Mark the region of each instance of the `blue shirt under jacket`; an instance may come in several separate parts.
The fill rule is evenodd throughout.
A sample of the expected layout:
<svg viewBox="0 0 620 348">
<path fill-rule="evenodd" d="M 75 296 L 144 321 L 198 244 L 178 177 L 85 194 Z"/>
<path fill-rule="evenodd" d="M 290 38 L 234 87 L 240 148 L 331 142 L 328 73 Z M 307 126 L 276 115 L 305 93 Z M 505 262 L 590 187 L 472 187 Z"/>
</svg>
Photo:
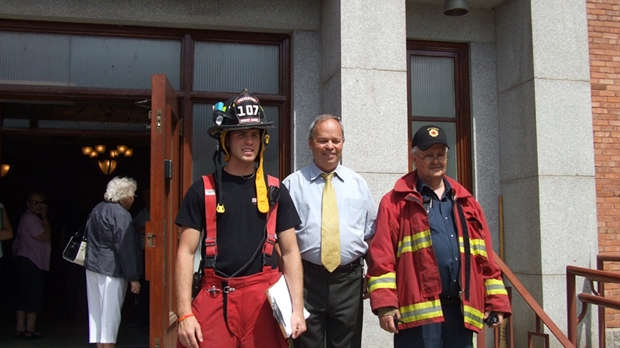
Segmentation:
<svg viewBox="0 0 620 348">
<path fill-rule="evenodd" d="M 431 188 L 420 180 L 418 180 L 416 189 L 422 195 L 425 208 L 427 210 L 432 242 L 440 274 L 442 285 L 442 292 L 441 297 L 450 298 L 457 298 L 460 289 L 459 278 L 460 261 L 459 257 L 458 238 L 458 234 L 454 223 L 453 212 L 452 189 L 448 181 L 444 179 L 445 190 L 440 199 Z"/>
</svg>

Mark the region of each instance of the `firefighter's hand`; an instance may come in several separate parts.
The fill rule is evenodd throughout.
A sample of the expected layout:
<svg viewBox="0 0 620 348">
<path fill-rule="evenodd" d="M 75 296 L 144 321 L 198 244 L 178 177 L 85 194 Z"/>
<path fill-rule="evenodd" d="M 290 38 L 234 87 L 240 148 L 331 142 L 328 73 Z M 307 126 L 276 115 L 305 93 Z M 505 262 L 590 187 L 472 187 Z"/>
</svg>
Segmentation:
<svg viewBox="0 0 620 348">
<path fill-rule="evenodd" d="M 296 338 L 300 336 L 307 329 L 305 320 L 303 316 L 303 311 L 299 312 L 301 313 L 295 312 L 294 312 L 291 318 L 291 324 L 293 329 L 292 331 L 291 338 L 295 339 Z"/>
<path fill-rule="evenodd" d="M 201 343 L 203 339 L 201 328 L 195 317 L 193 316 L 188 318 L 181 321 L 178 326 L 178 337 L 180 341 L 185 347 L 192 348 L 199 348 Z"/>
<path fill-rule="evenodd" d="M 396 308 L 392 307 L 384 307 L 377 310 L 380 323 L 380 327 L 384 330 L 391 333 L 398 333 L 398 322 L 401 317 L 399 312 Z"/>
<path fill-rule="evenodd" d="M 503 324 L 504 320 L 504 313 L 494 312 L 490 312 L 486 311 L 483 318 L 485 322 L 488 326 L 492 328 L 501 326 Z M 492 313 L 496 316 L 496 320 L 493 320 L 493 322 L 488 322 L 487 320 L 491 314 Z"/>
</svg>

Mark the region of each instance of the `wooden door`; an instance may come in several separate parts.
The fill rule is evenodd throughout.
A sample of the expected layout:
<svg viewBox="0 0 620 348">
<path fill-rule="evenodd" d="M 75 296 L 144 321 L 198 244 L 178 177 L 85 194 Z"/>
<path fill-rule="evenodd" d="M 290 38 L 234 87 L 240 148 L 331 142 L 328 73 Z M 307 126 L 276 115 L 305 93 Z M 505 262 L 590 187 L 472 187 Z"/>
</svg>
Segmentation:
<svg viewBox="0 0 620 348">
<path fill-rule="evenodd" d="M 180 125 L 177 95 L 164 74 L 152 75 L 151 119 L 150 220 L 146 225 L 146 278 L 150 283 L 150 333 L 149 342 L 150 348 L 176 347 L 176 326 L 174 278 L 174 267 L 178 242 L 177 235 L 178 228 L 174 223 L 181 200 L 180 143 Z"/>
</svg>

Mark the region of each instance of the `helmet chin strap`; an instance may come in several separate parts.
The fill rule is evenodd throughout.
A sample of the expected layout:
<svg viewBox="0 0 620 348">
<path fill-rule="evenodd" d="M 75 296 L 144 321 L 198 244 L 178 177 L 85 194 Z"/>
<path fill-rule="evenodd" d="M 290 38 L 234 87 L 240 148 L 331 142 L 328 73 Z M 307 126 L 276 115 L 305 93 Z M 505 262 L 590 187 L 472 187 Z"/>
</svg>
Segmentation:
<svg viewBox="0 0 620 348">
<path fill-rule="evenodd" d="M 264 157 L 264 153 L 266 146 L 269 142 L 270 137 L 265 130 L 261 130 L 262 135 L 261 138 L 261 145 L 258 156 L 258 168 L 256 169 L 255 182 L 256 187 L 257 207 L 260 213 L 267 213 L 270 207 L 267 187 L 264 175 L 264 169 L 263 165 Z M 220 136 L 220 141 L 221 151 L 225 154 L 224 161 L 228 162 L 230 158 L 229 153 L 225 145 L 225 139 L 227 130 L 223 130 Z M 221 162 L 221 157 L 215 152 L 214 160 L 216 167 L 215 175 L 217 179 L 221 179 L 221 171 L 223 170 L 223 166 Z M 218 200 L 217 208 L 216 209 L 218 213 L 224 213 L 225 208 L 222 202 L 223 190 L 219 189 L 219 185 L 216 185 Z"/>
<path fill-rule="evenodd" d="M 221 147 L 225 155 L 224 161 L 227 162 L 229 161 L 230 157 L 228 150 L 226 147 L 225 143 L 225 139 L 228 131 L 227 130 L 223 130 L 220 135 L 220 141 Z"/>
<path fill-rule="evenodd" d="M 227 130 L 256 129 L 260 131 L 261 144 L 257 155 L 254 161 L 258 162 L 258 168 L 255 168 L 256 204 L 260 213 L 267 213 L 270 209 L 268 189 L 264 171 L 264 150 L 269 141 L 269 136 L 265 128 L 270 127 L 272 123 L 266 121 L 264 110 L 257 98 L 245 89 L 236 97 L 232 97 L 223 102 L 218 102 L 213 105 L 213 121 L 216 125 L 208 130 L 210 135 L 219 140 L 218 148 L 214 154 L 215 170 L 214 175 L 217 183 L 216 188 L 216 193 L 218 202 L 217 209 L 217 213 L 224 213 L 223 196 L 224 190 L 220 188 L 223 169 L 225 165 L 225 162 L 229 162 L 231 155 L 226 145 L 226 140 Z"/>
<path fill-rule="evenodd" d="M 262 145 L 259 154 L 259 164 L 257 169 L 255 178 L 257 199 L 257 205 L 259 212 L 263 213 L 267 213 L 269 210 L 269 202 L 267 189 L 266 182 L 264 177 L 263 160 L 263 156 L 265 148 L 269 141 L 269 136 L 266 131 L 267 130 L 262 130 Z"/>
<path fill-rule="evenodd" d="M 217 200 L 216 213 L 225 213 L 225 208 L 222 202 L 223 200 L 223 191 L 221 188 L 221 182 L 223 167 L 222 162 L 222 158 L 223 146 L 220 144 L 218 144 L 218 149 L 214 152 L 213 159 L 215 167 L 215 170 L 213 174 L 216 183 L 215 187 Z"/>
</svg>

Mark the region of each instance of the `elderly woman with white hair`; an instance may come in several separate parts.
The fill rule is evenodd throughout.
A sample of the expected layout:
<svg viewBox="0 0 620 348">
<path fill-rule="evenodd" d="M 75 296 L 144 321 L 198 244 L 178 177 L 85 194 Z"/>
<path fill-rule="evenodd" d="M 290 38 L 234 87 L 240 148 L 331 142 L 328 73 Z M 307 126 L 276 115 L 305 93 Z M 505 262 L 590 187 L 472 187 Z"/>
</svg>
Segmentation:
<svg viewBox="0 0 620 348">
<path fill-rule="evenodd" d="M 132 218 L 129 210 L 134 201 L 137 185 L 134 179 L 123 177 L 115 177 L 107 185 L 104 200 L 93 209 L 87 221 L 85 233 L 88 243 L 84 265 L 86 269 L 88 307 L 89 311 L 89 343 L 96 343 L 98 348 L 115 347 L 116 340 L 121 319 L 121 311 L 125 297 L 128 282 L 130 283 L 132 293 L 138 294 L 140 290 L 138 263 L 138 248 L 137 233 L 132 222 Z"/>
</svg>

